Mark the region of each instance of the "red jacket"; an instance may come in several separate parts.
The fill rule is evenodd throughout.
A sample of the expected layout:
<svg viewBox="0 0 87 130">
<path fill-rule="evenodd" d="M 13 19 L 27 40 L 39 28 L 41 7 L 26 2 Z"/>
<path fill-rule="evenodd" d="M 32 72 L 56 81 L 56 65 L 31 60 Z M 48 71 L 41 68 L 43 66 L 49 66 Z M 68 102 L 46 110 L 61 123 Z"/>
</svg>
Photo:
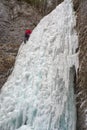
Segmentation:
<svg viewBox="0 0 87 130">
<path fill-rule="evenodd" d="M 31 34 L 32 32 L 32 31 L 28 29 L 28 30 L 25 31 L 25 34 Z"/>
</svg>

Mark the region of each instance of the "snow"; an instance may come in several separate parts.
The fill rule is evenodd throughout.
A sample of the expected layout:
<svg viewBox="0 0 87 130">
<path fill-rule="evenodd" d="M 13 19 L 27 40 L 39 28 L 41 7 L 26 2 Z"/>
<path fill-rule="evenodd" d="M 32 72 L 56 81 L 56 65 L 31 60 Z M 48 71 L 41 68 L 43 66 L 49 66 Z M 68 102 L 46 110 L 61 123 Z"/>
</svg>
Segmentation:
<svg viewBox="0 0 87 130">
<path fill-rule="evenodd" d="M 26 44 L 22 43 L 17 56 L 13 72 L 9 77 L 8 80 L 3 87 L 1 91 L 0 98 L 0 130 L 75 130 L 76 124 L 76 111 L 75 104 L 74 93 L 73 86 L 74 88 L 73 79 L 73 71 L 71 72 L 73 66 L 77 69 L 79 64 L 78 61 L 78 53 L 75 52 L 78 46 L 78 39 L 77 34 L 75 28 L 76 22 L 76 18 L 73 10 L 73 6 L 71 0 L 66 0 L 60 4 L 57 8 L 48 15 L 42 19 L 38 25 L 34 30 L 29 40 Z"/>
</svg>

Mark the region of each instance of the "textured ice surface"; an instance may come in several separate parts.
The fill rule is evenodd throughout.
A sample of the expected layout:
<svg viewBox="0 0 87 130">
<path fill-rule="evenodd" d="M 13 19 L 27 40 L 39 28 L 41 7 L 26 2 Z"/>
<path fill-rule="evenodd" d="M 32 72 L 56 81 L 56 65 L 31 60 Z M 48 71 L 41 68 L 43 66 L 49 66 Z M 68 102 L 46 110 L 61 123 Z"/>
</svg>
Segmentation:
<svg viewBox="0 0 87 130">
<path fill-rule="evenodd" d="M 0 130 L 75 130 L 76 118 L 75 109 L 75 105 L 73 87 L 74 87 L 73 82 L 73 73 L 71 73 L 70 68 L 74 65 L 78 69 L 78 54 L 74 53 L 78 45 L 78 40 L 77 35 L 75 30 L 76 20 L 74 13 L 72 9 L 73 8 L 71 0 L 66 0 L 61 4 L 51 13 L 42 19 L 38 26 L 34 30 L 27 44 L 22 44 L 19 50 L 14 69 L 11 75 L 8 80 L 3 87 L 1 91 L 0 98 Z"/>
</svg>

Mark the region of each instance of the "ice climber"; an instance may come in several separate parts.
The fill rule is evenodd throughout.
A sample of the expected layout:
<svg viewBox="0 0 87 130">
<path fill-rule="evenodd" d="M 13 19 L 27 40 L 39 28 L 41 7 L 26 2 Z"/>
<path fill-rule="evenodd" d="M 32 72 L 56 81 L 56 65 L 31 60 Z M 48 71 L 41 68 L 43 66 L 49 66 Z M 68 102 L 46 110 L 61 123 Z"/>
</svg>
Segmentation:
<svg viewBox="0 0 87 130">
<path fill-rule="evenodd" d="M 25 31 L 24 42 L 25 44 L 27 42 L 29 38 L 31 33 L 32 33 L 32 31 L 28 29 L 28 30 Z"/>
</svg>

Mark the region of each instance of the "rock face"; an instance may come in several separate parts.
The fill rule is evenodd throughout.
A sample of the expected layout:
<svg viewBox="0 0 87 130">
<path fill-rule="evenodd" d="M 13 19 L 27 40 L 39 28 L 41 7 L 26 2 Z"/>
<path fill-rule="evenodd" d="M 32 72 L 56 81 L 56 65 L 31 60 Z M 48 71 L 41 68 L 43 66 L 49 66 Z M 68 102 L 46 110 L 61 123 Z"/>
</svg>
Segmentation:
<svg viewBox="0 0 87 130">
<path fill-rule="evenodd" d="M 12 71 L 12 69 L 14 65 L 16 55 L 18 51 L 18 49 L 20 45 L 21 44 L 15 44 L 11 43 L 13 44 L 9 43 L 11 44 L 0 44 L 0 88 L 1 88 L 3 84 L 4 84 L 7 79 L 9 75 Z"/>
<path fill-rule="evenodd" d="M 79 38 L 79 65 L 80 65 L 79 67 L 77 81 L 76 94 L 78 95 L 77 98 L 77 130 L 87 130 L 87 0 L 74 0 L 74 8 L 76 12 L 77 16 L 77 27 L 76 27 L 78 32 Z"/>
<path fill-rule="evenodd" d="M 7 7 L 6 9 L 4 5 L 3 7 L 3 2 L 0 0 L 0 42 L 4 42 L 8 40 L 5 40 L 9 38 L 7 38 L 8 36 L 8 31 L 9 19 L 8 13 L 9 14 Z M 3 41 L 3 39 L 4 39 L 4 40 Z"/>
<path fill-rule="evenodd" d="M 32 29 L 36 26 L 38 22 L 41 18 L 40 14 L 38 14 L 37 10 L 32 8 L 32 6 L 31 6 L 25 2 L 23 2 L 15 0 L 10 0 L 4 1 L 6 0 L 0 0 L 0 35 L 1 33 L 0 38 L 0 43 L 16 43 L 14 44 L 19 43 L 21 43 L 23 41 L 24 31 L 24 30 L 28 28 Z"/>
</svg>

